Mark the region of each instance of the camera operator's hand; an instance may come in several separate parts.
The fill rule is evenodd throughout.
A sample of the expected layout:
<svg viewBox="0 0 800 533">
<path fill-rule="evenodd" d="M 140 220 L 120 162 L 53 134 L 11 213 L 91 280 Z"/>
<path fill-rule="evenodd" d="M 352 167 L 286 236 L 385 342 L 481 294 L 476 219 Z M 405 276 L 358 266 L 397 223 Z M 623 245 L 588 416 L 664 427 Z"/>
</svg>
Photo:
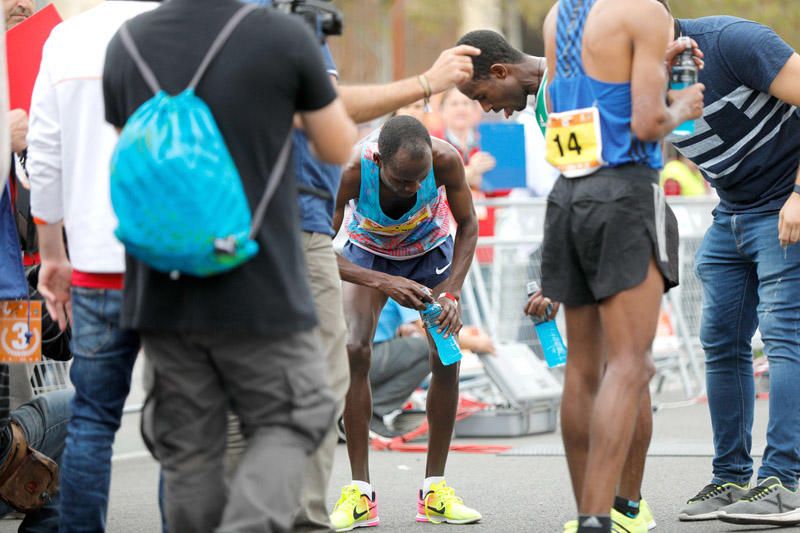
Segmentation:
<svg viewBox="0 0 800 533">
<path fill-rule="evenodd" d="M 436 94 L 452 88 L 457 84 L 468 80 L 472 78 L 473 74 L 472 56 L 480 55 L 480 50 L 474 47 L 467 45 L 461 45 L 448 49 L 442 52 L 439 57 L 430 69 L 424 73 L 425 76 L 430 84 L 432 94 Z"/>
</svg>

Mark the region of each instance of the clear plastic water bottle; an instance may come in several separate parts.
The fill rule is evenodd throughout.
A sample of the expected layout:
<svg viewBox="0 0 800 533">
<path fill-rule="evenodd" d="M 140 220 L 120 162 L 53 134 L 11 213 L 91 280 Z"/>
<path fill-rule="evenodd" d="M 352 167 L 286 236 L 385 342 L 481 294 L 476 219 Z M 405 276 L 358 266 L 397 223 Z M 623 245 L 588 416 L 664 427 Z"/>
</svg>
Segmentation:
<svg viewBox="0 0 800 533">
<path fill-rule="evenodd" d="M 698 83 L 698 69 L 695 63 L 693 51 L 689 37 L 681 37 L 680 41 L 685 44 L 686 48 L 676 59 L 672 67 L 670 83 L 670 89 L 675 90 L 681 90 Z M 675 135 L 684 136 L 693 134 L 695 130 L 695 125 L 694 120 L 688 120 L 677 127 L 673 132 Z"/>
<path fill-rule="evenodd" d="M 436 320 L 441 313 L 442 308 L 437 302 L 426 304 L 425 309 L 420 312 L 421 319 L 434 341 L 440 359 L 443 365 L 448 366 L 461 360 L 462 354 L 454 335 L 451 335 L 445 338 L 443 333 L 438 332 L 439 325 L 436 324 Z"/>
<path fill-rule="evenodd" d="M 542 318 L 532 316 L 531 318 L 535 326 L 536 333 L 544 353 L 546 363 L 551 368 L 561 366 L 566 363 L 567 355 L 567 350 L 556 324 L 555 320 L 548 320 L 547 317 L 552 311 L 552 306 L 548 305 L 546 312 L 546 316 Z M 527 284 L 527 292 L 529 297 L 540 290 L 539 284 L 534 281 Z"/>
</svg>

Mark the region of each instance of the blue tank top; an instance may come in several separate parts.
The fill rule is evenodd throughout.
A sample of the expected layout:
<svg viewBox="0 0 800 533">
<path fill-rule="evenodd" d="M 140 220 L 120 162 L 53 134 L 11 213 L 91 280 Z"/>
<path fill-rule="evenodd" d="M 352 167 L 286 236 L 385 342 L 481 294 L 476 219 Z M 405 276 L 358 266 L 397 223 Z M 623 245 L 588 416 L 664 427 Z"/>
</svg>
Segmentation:
<svg viewBox="0 0 800 533">
<path fill-rule="evenodd" d="M 603 148 L 603 158 L 609 168 L 629 164 L 638 164 L 660 169 L 663 165 L 662 153 L 659 142 L 644 142 L 637 140 L 631 129 L 632 102 L 630 82 L 622 83 L 612 83 L 596 80 L 586 74 L 582 61 L 582 48 L 585 23 L 589 13 L 596 0 L 561 0 L 557 19 L 556 55 L 557 59 L 556 74 L 549 87 L 552 108 L 551 112 L 562 112 L 596 106 L 599 110 Z"/>
</svg>

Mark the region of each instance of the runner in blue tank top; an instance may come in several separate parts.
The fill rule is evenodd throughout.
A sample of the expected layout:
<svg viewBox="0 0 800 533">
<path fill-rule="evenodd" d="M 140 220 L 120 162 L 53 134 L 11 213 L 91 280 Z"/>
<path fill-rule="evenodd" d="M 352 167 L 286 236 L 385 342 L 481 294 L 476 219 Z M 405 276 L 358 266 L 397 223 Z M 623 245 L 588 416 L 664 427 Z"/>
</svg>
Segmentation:
<svg viewBox="0 0 800 533">
<path fill-rule="evenodd" d="M 546 96 L 546 59 L 522 54 L 509 44 L 502 35 L 490 30 L 475 30 L 466 34 L 459 40 L 459 44 L 468 44 L 479 49 L 482 54 L 473 59 L 474 67 L 473 78 L 458 85 L 459 90 L 482 105 L 485 110 L 505 111 L 507 115 L 528 103 L 528 109 L 535 107 L 537 119 L 544 133 L 548 115 Z M 633 520 L 647 525 L 650 530 L 657 526 L 648 502 L 641 495 L 642 478 L 647 450 L 652 434 L 652 410 L 648 391 L 643 395 L 636 426 L 636 430 L 619 484 L 613 510 L 625 516 L 614 515 L 633 529 L 629 522 Z M 665 229 L 671 279 L 677 279 L 678 257 L 677 219 L 667 204 L 665 223 Z M 531 296 L 525 308 L 526 315 L 543 316 L 552 301 L 542 297 L 540 292 Z M 555 305 L 551 314 L 554 318 L 559 305 Z M 536 100 L 531 104 L 534 92 Z"/>
<path fill-rule="evenodd" d="M 565 529 L 582 533 L 610 532 L 612 519 L 627 531 L 646 532 L 648 523 L 611 511 L 622 470 L 628 457 L 638 414 L 654 371 L 650 350 L 655 333 L 663 291 L 677 283 L 669 269 L 664 231 L 665 210 L 657 179 L 661 161 L 659 140 L 687 119 L 696 118 L 702 113 L 702 85 L 669 96 L 673 103 L 667 107 L 665 53 L 669 42 L 667 10 L 657 0 L 562 0 L 549 13 L 544 28 L 548 72 L 553 73 L 549 91 L 551 107 L 546 136 L 548 160 L 563 172 L 548 199 L 542 265 L 543 295 L 565 304 L 569 350 L 562 408 L 562 431 L 579 514 L 579 521 L 568 523 Z"/>
<path fill-rule="evenodd" d="M 540 58 L 526 55 L 511 47 L 501 35 L 489 30 L 478 30 L 467 33 L 459 40 L 459 44 L 468 44 L 481 50 L 481 55 L 473 57 L 474 77 L 458 85 L 459 90 L 480 103 L 486 111 L 504 111 L 508 115 L 523 108 L 534 93 L 544 94 L 540 88 L 546 69 Z M 655 144 L 640 142 L 646 135 L 634 136 L 631 119 L 648 117 L 632 110 L 631 95 L 642 92 L 631 84 L 629 51 L 619 52 L 620 43 L 610 39 L 615 47 L 608 49 L 616 64 L 628 68 L 620 79 L 612 77 L 609 84 L 605 76 L 587 77 L 572 83 L 585 94 L 610 96 L 597 104 L 605 110 L 600 126 L 608 139 L 603 146 L 602 157 L 606 166 L 617 168 L 620 173 L 630 172 L 626 168 L 635 162 L 647 173 L 649 168 L 657 167 L 659 158 Z M 652 414 L 647 390 L 642 396 L 634 443 L 631 447 L 619 485 L 619 496 L 616 500 L 614 517 L 622 526 L 634 531 L 656 527 L 651 512 L 640 493 L 643 469 L 652 427 Z M 588 449 L 586 433 L 575 435 L 576 430 L 588 427 L 591 404 L 585 395 L 596 393 L 597 372 L 592 365 L 573 366 L 568 381 L 584 381 L 582 392 L 567 392 L 564 403 L 566 447 L 570 454 L 576 500 L 580 503 L 583 486 L 583 466 Z M 644 202 L 630 210 L 630 218 L 636 221 L 645 220 L 639 224 L 647 235 L 657 235 L 652 185 L 655 181 L 646 177 L 637 181 L 644 191 L 635 184 L 616 193 L 623 198 L 637 192 L 646 197 Z M 659 261 L 659 268 L 672 285 L 677 279 L 677 222 L 671 211 L 667 208 L 664 222 L 667 244 L 666 249 L 669 265 Z M 639 242 L 640 263 L 646 268 L 654 247 L 651 242 L 658 240 L 649 236 L 642 247 L 640 238 L 618 241 L 626 246 L 618 257 L 619 261 L 636 260 L 629 253 Z M 609 266 L 598 261 L 591 275 L 625 275 L 628 264 Z M 549 302 L 538 293 L 530 299 L 525 311 L 541 315 Z M 561 102 L 561 112 L 572 104 L 591 105 L 594 101 L 578 101 L 581 92 L 564 94 L 574 102 Z M 653 113 L 650 119 L 664 120 L 664 115 L 670 111 L 663 108 L 663 100 L 649 109 Z M 559 139 L 565 152 L 577 151 L 578 146 L 567 137 Z M 594 240 L 608 249 L 609 243 L 604 243 L 604 236 L 595 233 L 583 238 L 584 243 Z M 575 244 L 569 235 L 562 243 L 563 250 L 574 250 Z M 633 40 L 628 30 L 612 26 L 613 32 L 623 31 L 623 38 Z M 575 271 L 569 257 L 558 263 Z M 599 190 L 594 196 L 604 198 L 601 181 L 596 179 Z M 545 102 L 536 102 L 536 107 L 547 114 Z M 594 5 L 570 3 L 574 7 L 589 9 Z M 665 55 L 669 62 L 679 50 L 673 50 Z M 551 31 L 555 25 L 555 11 L 549 19 Z M 567 524 L 570 531 L 578 527 L 576 521 Z M 619 23 L 633 24 L 623 15 Z M 606 196 L 615 199 L 613 187 Z M 659 92 L 661 88 L 650 86 L 649 91 Z M 663 124 L 659 136 L 669 127 Z M 657 6 L 656 12 L 663 12 L 663 7 Z M 608 9 L 599 2 L 598 8 Z M 601 258 L 608 262 L 608 254 Z"/>
</svg>

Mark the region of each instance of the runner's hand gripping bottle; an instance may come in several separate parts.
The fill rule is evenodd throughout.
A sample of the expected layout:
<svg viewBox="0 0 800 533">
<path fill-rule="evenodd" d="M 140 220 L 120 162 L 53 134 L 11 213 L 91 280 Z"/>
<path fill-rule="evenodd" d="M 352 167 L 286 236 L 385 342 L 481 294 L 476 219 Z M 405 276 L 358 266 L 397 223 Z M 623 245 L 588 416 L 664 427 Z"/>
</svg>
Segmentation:
<svg viewBox="0 0 800 533">
<path fill-rule="evenodd" d="M 542 347 L 547 365 L 551 368 L 565 365 L 567 356 L 567 350 L 556 324 L 555 320 L 547 319 L 552 310 L 552 305 L 548 305 L 547 310 L 547 315 L 544 317 L 538 317 L 530 316 L 535 326 L 536 334 Z M 534 281 L 527 283 L 527 293 L 529 297 L 540 290 L 539 284 Z"/>
<path fill-rule="evenodd" d="M 681 90 L 691 86 L 698 82 L 698 69 L 694 59 L 694 54 L 690 39 L 687 37 L 680 37 L 680 41 L 684 43 L 686 48 L 675 60 L 671 71 L 670 90 Z M 685 136 L 693 134 L 695 130 L 695 124 L 693 120 L 688 120 L 677 127 L 673 132 L 677 136 Z"/>
<path fill-rule="evenodd" d="M 461 360 L 462 354 L 455 337 L 452 333 L 446 338 L 438 331 L 439 325 L 436 324 L 436 320 L 442 311 L 442 307 L 436 302 L 426 304 L 425 310 L 420 312 L 421 318 L 426 328 L 434 341 L 440 359 L 443 365 L 448 366 Z"/>
</svg>

